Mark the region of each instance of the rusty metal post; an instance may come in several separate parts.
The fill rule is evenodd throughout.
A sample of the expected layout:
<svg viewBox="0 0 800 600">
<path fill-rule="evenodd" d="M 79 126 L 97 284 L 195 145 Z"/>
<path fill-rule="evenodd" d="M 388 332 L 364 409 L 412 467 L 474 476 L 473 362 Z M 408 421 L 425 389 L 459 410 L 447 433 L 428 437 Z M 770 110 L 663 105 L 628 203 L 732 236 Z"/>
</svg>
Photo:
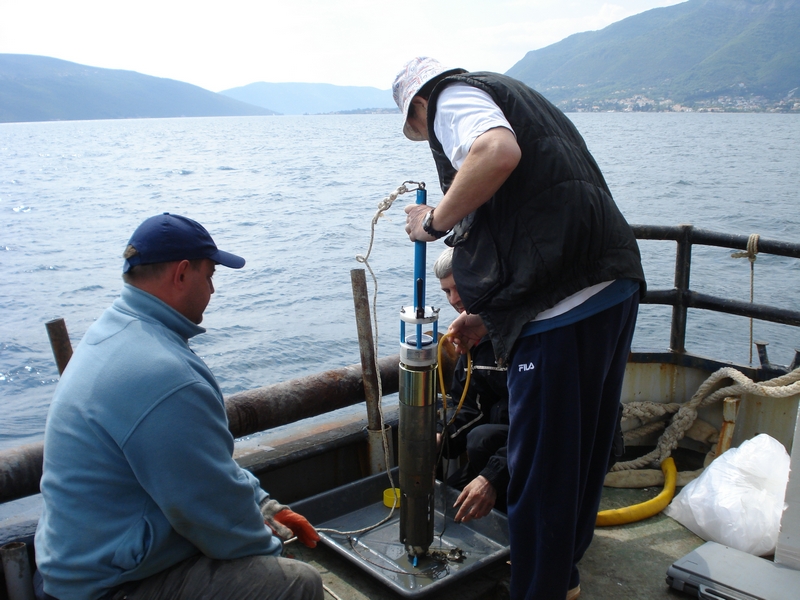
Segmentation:
<svg viewBox="0 0 800 600">
<path fill-rule="evenodd" d="M 66 367 L 73 353 L 65 322 L 63 318 L 58 318 L 46 323 L 46 327 L 57 366 L 60 376 Z"/>
<path fill-rule="evenodd" d="M 691 264 L 692 238 L 693 225 L 679 225 L 681 233 L 677 241 L 676 262 L 674 282 L 674 287 L 677 293 L 676 302 L 673 308 L 670 338 L 670 349 L 675 352 L 686 353 L 685 345 L 687 316 L 687 299 L 689 292 Z"/>
<path fill-rule="evenodd" d="M 394 461 L 391 427 L 381 428 L 380 406 L 381 398 L 378 382 L 378 373 L 375 367 L 375 354 L 365 273 L 364 269 L 351 269 L 351 277 L 361 361 L 363 385 L 365 394 L 368 422 L 368 441 L 369 475 L 384 472 L 393 467 Z"/>
<path fill-rule="evenodd" d="M 718 442 L 715 449 L 716 458 L 720 456 L 730 448 L 733 436 L 741 398 L 729 397 L 724 399 L 723 404 L 723 423 L 721 428 Z"/>
<path fill-rule="evenodd" d="M 354 302 L 363 380 L 367 408 L 368 428 L 372 430 L 380 430 L 380 422 L 379 405 L 380 399 L 378 389 L 378 377 L 375 367 L 375 356 L 370 314 L 368 294 L 364 269 L 352 269 L 350 273 Z"/>
<path fill-rule="evenodd" d="M 753 342 L 757 346 L 757 351 L 762 369 L 769 369 L 773 366 L 770 363 L 768 356 L 767 347 L 770 344 L 767 342 L 758 340 Z M 751 356 L 750 364 L 752 364 L 752 354 Z"/>
</svg>

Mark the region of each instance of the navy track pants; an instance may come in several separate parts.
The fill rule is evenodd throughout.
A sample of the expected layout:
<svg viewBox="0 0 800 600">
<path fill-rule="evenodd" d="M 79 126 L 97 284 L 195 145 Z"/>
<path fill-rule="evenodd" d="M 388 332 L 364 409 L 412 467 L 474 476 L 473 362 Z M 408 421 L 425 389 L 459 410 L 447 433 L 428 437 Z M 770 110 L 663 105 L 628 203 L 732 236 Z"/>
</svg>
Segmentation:
<svg viewBox="0 0 800 600">
<path fill-rule="evenodd" d="M 510 426 L 508 448 L 508 461 L 511 477 L 508 490 L 508 510 L 512 563 L 511 600 L 564 600 L 567 591 L 579 584 L 578 563 L 592 540 L 595 522 L 613 441 L 623 378 L 638 310 L 638 293 L 624 301 L 576 323 L 519 339 L 508 362 Z"/>
</svg>

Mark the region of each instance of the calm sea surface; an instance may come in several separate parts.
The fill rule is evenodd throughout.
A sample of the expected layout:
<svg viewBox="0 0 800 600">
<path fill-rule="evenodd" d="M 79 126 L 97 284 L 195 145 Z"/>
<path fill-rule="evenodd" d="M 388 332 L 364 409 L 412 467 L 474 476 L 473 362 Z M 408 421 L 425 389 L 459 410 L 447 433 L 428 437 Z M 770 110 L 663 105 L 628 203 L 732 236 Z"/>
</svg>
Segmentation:
<svg viewBox="0 0 800 600">
<path fill-rule="evenodd" d="M 221 268 L 215 278 L 216 289 L 203 324 L 209 331 L 192 342 L 195 350 L 210 366 L 227 394 L 359 362 L 349 270 L 361 267 L 354 257 L 367 251 L 371 221 L 379 202 L 405 180 L 426 181 L 431 205 L 442 197 L 427 145 L 408 142 L 402 136 L 400 115 L 364 115 L 178 119 L 0 124 L 0 449 L 41 439 L 47 410 L 58 377 L 44 323 L 59 316 L 65 319 L 74 347 L 91 324 L 120 292 L 121 254 L 132 231 L 146 217 L 165 211 L 187 215 L 205 224 L 220 247 L 245 256 L 248 265 L 239 272 Z M 570 114 L 583 134 L 629 222 L 668 225 L 687 223 L 713 230 L 800 242 L 800 117 L 793 115 L 735 114 L 614 114 Z M 399 307 L 412 303 L 413 246 L 404 234 L 404 204 L 415 201 L 411 194 L 401 197 L 378 224 L 371 264 L 379 280 L 378 315 L 381 355 L 397 353 Z M 692 311 L 687 349 L 696 353 L 748 363 L 748 320 Z M 749 300 L 749 263 L 724 249 L 695 249 L 691 286 L 698 291 Z M 790 308 L 800 307 L 800 266 L 797 261 L 763 256 L 756 262 L 755 301 Z M 644 350 L 668 347 L 670 308 L 643 306 L 633 346 Z M 642 242 L 648 284 L 654 288 L 672 287 L 673 242 Z M 755 323 L 755 338 L 768 340 L 772 362 L 789 364 L 800 337 L 792 328 Z M 455 316 L 429 276 L 428 303 L 443 305 L 441 327 Z M 439 241 L 428 246 L 428 267 L 444 246 Z"/>
</svg>

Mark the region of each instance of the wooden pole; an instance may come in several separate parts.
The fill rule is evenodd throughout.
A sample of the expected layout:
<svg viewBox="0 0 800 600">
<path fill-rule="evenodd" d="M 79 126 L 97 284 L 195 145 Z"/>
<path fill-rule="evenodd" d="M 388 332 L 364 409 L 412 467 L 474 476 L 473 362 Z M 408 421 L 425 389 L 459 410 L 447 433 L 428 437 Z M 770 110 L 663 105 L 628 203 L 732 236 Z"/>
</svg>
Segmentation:
<svg viewBox="0 0 800 600">
<path fill-rule="evenodd" d="M 59 375 L 63 373 L 73 353 L 65 322 L 63 318 L 58 318 L 46 323 L 46 327 L 57 366 Z"/>
<path fill-rule="evenodd" d="M 366 401 L 368 421 L 368 429 L 380 431 L 380 422 L 379 405 L 380 399 L 378 389 L 378 377 L 375 366 L 374 339 L 372 333 L 368 294 L 364 269 L 351 269 L 351 279 L 354 301 L 364 389 Z"/>
</svg>

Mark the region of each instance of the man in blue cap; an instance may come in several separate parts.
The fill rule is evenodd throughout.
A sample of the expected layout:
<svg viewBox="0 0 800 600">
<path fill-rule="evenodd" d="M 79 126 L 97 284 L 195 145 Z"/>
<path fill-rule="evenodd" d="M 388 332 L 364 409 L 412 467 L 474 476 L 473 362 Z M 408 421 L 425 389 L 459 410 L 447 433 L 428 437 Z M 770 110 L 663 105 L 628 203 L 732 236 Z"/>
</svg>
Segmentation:
<svg viewBox="0 0 800 600">
<path fill-rule="evenodd" d="M 123 277 L 125 284 L 120 296 L 87 331 L 57 386 L 46 424 L 42 481 L 43 510 L 35 538 L 37 563 L 46 599 L 133 599 L 289 598 L 322 600 L 321 575 L 309 565 L 280 557 L 282 541 L 293 535 L 311 547 L 320 538 L 308 522 L 262 490 L 256 477 L 236 465 L 222 394 L 209 368 L 190 348 L 187 340 L 205 331 L 199 325 L 214 289 L 212 278 L 217 264 L 239 270 L 246 260 L 219 249 L 201 224 L 185 217 L 166 213 L 146 219 L 132 235 L 124 255 Z"/>
</svg>

